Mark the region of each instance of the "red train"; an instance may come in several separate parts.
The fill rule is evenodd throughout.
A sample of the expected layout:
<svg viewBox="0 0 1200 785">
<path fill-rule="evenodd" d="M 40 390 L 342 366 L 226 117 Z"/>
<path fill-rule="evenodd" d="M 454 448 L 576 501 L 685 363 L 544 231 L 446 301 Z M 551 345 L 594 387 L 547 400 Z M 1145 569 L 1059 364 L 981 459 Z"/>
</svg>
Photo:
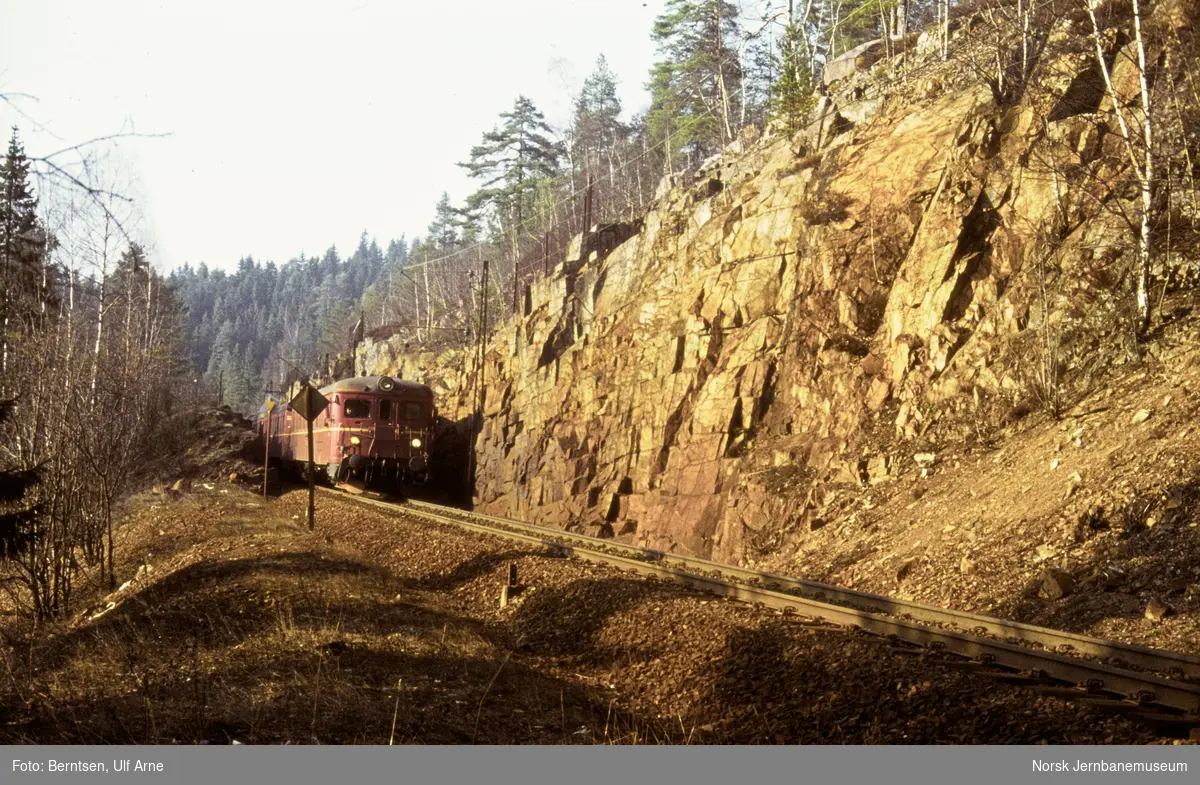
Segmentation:
<svg viewBox="0 0 1200 785">
<path fill-rule="evenodd" d="M 314 463 L 335 483 L 352 479 L 368 482 L 410 482 L 421 485 L 429 476 L 429 448 L 436 416 L 432 391 L 425 385 L 384 376 L 367 376 L 343 379 L 319 389 L 330 405 L 313 422 L 313 443 Z M 306 422 L 285 403 L 278 403 L 271 413 L 268 432 L 265 407 L 259 412 L 258 431 L 268 436 L 271 459 L 304 465 L 308 458 Z"/>
</svg>

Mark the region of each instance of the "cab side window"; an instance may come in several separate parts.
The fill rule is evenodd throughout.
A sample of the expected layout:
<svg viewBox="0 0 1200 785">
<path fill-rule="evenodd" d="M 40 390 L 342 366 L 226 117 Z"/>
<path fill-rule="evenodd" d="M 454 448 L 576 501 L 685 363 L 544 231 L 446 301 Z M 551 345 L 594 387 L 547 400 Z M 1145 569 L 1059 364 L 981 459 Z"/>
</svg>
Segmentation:
<svg viewBox="0 0 1200 785">
<path fill-rule="evenodd" d="M 379 407 L 379 414 L 378 418 L 380 421 L 387 422 L 391 420 L 392 416 L 392 400 L 381 400 Z"/>
<path fill-rule="evenodd" d="M 344 416 L 348 418 L 366 418 L 370 416 L 371 405 L 369 400 L 361 399 L 347 399 L 344 405 Z"/>
</svg>

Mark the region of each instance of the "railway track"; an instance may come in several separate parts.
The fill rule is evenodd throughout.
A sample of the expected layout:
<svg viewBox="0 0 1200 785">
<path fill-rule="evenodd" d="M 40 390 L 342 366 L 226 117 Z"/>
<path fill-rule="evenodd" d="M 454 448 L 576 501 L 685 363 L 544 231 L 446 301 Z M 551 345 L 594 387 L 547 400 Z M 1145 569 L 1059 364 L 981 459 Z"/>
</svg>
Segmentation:
<svg viewBox="0 0 1200 785">
<path fill-rule="evenodd" d="M 339 495 L 354 502 L 446 525 L 544 547 L 561 556 L 575 557 L 764 607 L 842 629 L 851 628 L 888 639 L 897 653 L 930 658 L 945 666 L 970 671 L 1029 689 L 1120 713 L 1152 725 L 1167 735 L 1197 735 L 1200 723 L 1200 657 L 1117 642 L 776 575 L 511 520 L 417 501 L 395 503 L 364 496 Z"/>
</svg>

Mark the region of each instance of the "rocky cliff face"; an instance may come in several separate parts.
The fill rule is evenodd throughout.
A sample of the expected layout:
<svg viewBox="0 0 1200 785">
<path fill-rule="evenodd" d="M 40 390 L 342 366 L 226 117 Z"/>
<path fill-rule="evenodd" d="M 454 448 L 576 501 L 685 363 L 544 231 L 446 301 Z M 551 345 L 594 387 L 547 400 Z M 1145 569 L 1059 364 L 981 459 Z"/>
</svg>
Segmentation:
<svg viewBox="0 0 1200 785">
<path fill-rule="evenodd" d="M 742 150 L 740 142 L 696 176 L 667 178 L 644 221 L 578 240 L 564 264 L 525 291 L 522 311 L 498 325 L 486 352 L 486 409 L 477 447 L 476 505 L 487 512 L 613 534 L 645 545 L 735 561 L 770 549 L 789 533 L 820 527 L 837 484 L 884 483 L 898 464 L 940 440 L 968 438 L 1050 389 L 1043 383 L 1047 360 L 1081 377 L 1091 350 L 1083 326 L 1110 320 L 1119 298 L 1079 294 L 1094 271 L 1122 255 L 1129 243 L 1129 230 L 1083 196 L 1118 156 L 1114 138 L 1103 136 L 1103 107 L 1042 99 L 999 108 L 988 90 L 939 63 L 912 70 L 904 80 L 861 82 L 822 102 L 815 124 L 794 139 L 765 139 Z M 471 412 L 471 352 L 433 356 L 383 342 L 367 342 L 358 350 L 367 370 L 431 383 L 446 417 L 463 419 Z M 1086 69 L 1083 59 L 1062 63 L 1062 92 Z"/>
</svg>

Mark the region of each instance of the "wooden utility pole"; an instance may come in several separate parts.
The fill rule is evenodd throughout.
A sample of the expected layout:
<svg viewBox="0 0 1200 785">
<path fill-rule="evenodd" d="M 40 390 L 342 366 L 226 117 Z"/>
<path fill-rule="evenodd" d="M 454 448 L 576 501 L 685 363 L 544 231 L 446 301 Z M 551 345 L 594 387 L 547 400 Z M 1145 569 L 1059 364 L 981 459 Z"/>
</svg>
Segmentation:
<svg viewBox="0 0 1200 785">
<path fill-rule="evenodd" d="M 593 184 L 593 176 L 589 170 L 587 185 L 584 200 L 584 224 L 581 236 L 580 260 L 580 264 L 586 263 L 589 255 L 590 236 L 592 223 Z"/>
<path fill-rule="evenodd" d="M 513 276 L 513 300 L 512 309 L 514 314 L 519 313 L 519 273 L 519 261 L 514 263 Z"/>
<path fill-rule="evenodd" d="M 268 494 L 269 460 L 271 429 L 271 423 L 273 411 L 276 405 L 274 399 L 268 398 L 265 405 L 266 413 L 264 431 L 265 450 L 264 459 L 263 497 L 266 498 Z"/>
<path fill-rule="evenodd" d="M 473 381 L 471 430 L 468 447 L 467 475 L 465 485 L 468 491 L 473 493 L 471 486 L 471 480 L 474 475 L 475 463 L 475 440 L 478 432 L 481 428 L 483 401 L 484 369 L 484 361 L 486 341 L 487 304 L 488 296 L 488 260 L 484 258 L 480 280 L 480 300 L 475 352 L 476 370 Z"/>
<path fill-rule="evenodd" d="M 480 412 L 481 418 L 486 395 L 485 386 L 486 372 L 486 350 L 488 327 L 488 299 L 487 295 L 489 283 L 489 261 L 485 259 L 483 263 L 482 282 L 484 295 L 483 299 L 482 322 L 480 333 L 481 340 L 480 349 Z"/>
</svg>

